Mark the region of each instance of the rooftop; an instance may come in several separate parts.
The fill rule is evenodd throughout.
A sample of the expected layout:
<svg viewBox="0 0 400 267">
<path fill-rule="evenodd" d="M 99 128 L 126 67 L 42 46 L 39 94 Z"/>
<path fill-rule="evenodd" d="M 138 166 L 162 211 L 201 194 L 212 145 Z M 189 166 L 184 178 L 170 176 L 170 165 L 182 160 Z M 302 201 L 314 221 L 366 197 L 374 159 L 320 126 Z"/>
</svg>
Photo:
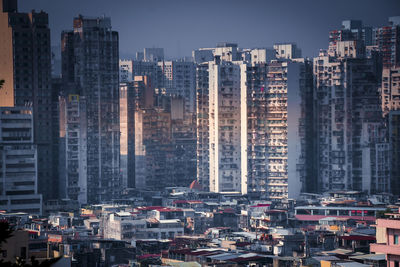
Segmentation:
<svg viewBox="0 0 400 267">
<path fill-rule="evenodd" d="M 299 206 L 295 207 L 296 210 L 303 209 L 323 210 L 354 210 L 359 209 L 357 210 L 376 211 L 383 211 L 387 209 L 385 208 L 380 207 L 376 207 L 352 206 L 343 207 L 327 206 Z"/>
</svg>

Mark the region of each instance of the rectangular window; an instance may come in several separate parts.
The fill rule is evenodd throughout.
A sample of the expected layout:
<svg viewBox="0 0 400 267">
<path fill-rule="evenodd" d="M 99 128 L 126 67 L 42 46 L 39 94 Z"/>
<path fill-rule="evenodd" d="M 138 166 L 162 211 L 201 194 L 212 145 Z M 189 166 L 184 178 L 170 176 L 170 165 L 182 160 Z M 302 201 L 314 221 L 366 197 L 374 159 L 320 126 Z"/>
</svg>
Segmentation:
<svg viewBox="0 0 400 267">
<path fill-rule="evenodd" d="M 26 259 L 26 255 L 27 249 L 26 247 L 21 247 L 20 250 L 21 254 L 20 252 L 20 256 L 22 259 Z"/>
<path fill-rule="evenodd" d="M 399 243 L 399 236 L 398 235 L 394 235 L 394 244 L 398 245 Z"/>
</svg>

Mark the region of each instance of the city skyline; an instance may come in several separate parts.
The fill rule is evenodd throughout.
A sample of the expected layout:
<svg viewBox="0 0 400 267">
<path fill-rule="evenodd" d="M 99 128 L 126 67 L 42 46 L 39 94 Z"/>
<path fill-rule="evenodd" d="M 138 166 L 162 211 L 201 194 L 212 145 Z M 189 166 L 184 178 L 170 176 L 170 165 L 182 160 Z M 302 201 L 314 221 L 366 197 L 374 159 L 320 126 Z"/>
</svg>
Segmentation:
<svg viewBox="0 0 400 267">
<path fill-rule="evenodd" d="M 400 265 L 400 1 L 394 1 L 260 1 L 232 1 L 134 0 L 100 1 L 0 0 L 0 266 L 100 266 L 224 266 L 396 267 Z"/>
<path fill-rule="evenodd" d="M 273 47 L 260 48 L 242 47 L 236 43 L 222 42 L 206 47 L 196 44 L 200 48 L 192 50 L 192 58 L 169 60 L 165 57 L 164 48 L 145 48 L 136 52 L 134 59 L 124 60 L 120 53 L 120 32 L 113 29 L 112 17 L 79 15 L 73 17 L 73 30 L 63 29 L 60 51 L 50 49 L 51 43 L 49 13 L 33 11 L 29 13 L 19 12 L 18 0 L 2 0 L 2 28 L 6 37 L 1 49 L 4 65 L 0 69 L 6 76 L 0 100 L 2 106 L 32 105 L 34 120 L 34 140 L 38 147 L 38 162 L 51 161 L 50 152 L 62 155 L 51 164 L 38 164 L 37 181 L 44 200 L 65 197 L 83 204 L 108 201 L 119 198 L 122 190 L 165 188 L 171 186 L 186 186 L 195 180 L 207 191 L 220 193 L 265 194 L 269 198 L 298 198 L 301 192 L 318 193 L 333 190 L 357 190 L 371 193 L 388 192 L 392 180 L 392 192 L 396 194 L 397 150 L 388 148 L 399 141 L 388 125 L 398 126 L 392 111 L 398 110 L 397 74 L 399 63 L 399 16 L 388 17 L 385 26 L 368 26 L 361 20 L 343 20 L 340 27 L 325 33 L 329 39 L 319 50 L 319 56 L 312 59 L 305 57 L 302 47 L 295 42 L 274 43 Z M 149 89 L 143 99 L 141 86 L 134 83 L 142 78 Z M 50 192 L 47 187 L 51 183 L 59 185 L 60 192 Z M 120 165 L 120 158 L 131 159 L 130 163 Z M 184 135 L 185 130 L 196 131 L 196 135 Z M 44 144 L 42 139 L 44 130 L 49 136 Z M 126 98 L 120 99 L 121 94 L 126 85 Z M 180 21 L 171 13 L 171 21 Z M 129 138 L 120 140 L 121 132 Z M 288 17 L 286 23 L 297 19 Z M 197 174 L 193 164 L 197 160 Z M 55 70 L 61 65 L 61 74 Z M 146 35 L 136 34 L 146 40 Z M 52 110 L 52 117 L 46 110 Z"/>
<path fill-rule="evenodd" d="M 118 31 L 120 36 L 120 58 L 133 58 L 136 52 L 141 51 L 145 47 L 164 47 L 167 58 L 177 58 L 191 55 L 192 50 L 202 47 L 213 47 L 218 42 L 236 42 L 241 47 L 253 48 L 258 47 L 271 47 L 276 43 L 296 42 L 303 51 L 303 57 L 313 57 L 318 56 L 319 49 L 325 48 L 328 40 L 327 32 L 334 29 L 339 29 L 341 21 L 351 19 L 362 20 L 365 25 L 379 27 L 387 24 L 388 17 L 397 15 L 395 11 L 400 10 L 400 1 L 387 1 L 383 4 L 379 1 L 372 0 L 359 2 L 337 1 L 331 4 L 328 9 L 326 3 L 315 1 L 300 2 L 296 1 L 275 2 L 267 1 L 253 1 L 249 3 L 242 1 L 219 1 L 215 3 L 211 1 L 160 1 L 156 0 L 146 1 L 123 1 L 117 6 L 103 0 L 97 1 L 95 6 L 91 0 L 81 3 L 76 0 L 68 1 L 58 1 L 42 0 L 36 1 L 20 0 L 19 5 L 20 12 L 29 12 L 33 9 L 37 11 L 43 10 L 49 14 L 49 26 L 51 30 L 52 46 L 60 46 L 61 31 L 73 27 L 71 18 L 80 15 L 97 17 L 104 15 L 112 19 L 113 30 Z"/>
</svg>

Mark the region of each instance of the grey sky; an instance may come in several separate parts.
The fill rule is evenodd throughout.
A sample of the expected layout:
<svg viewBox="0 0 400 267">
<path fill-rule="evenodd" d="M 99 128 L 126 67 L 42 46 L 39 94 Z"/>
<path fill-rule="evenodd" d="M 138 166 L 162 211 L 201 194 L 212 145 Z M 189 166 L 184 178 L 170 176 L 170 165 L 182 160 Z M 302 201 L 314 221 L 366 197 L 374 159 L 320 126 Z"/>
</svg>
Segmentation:
<svg viewBox="0 0 400 267">
<path fill-rule="evenodd" d="M 146 47 L 163 47 L 167 57 L 178 57 L 191 55 L 192 50 L 201 47 L 214 47 L 216 42 L 226 41 L 238 43 L 240 47 L 269 47 L 278 42 L 296 42 L 303 51 L 303 56 L 313 56 L 317 54 L 320 48 L 326 48 L 328 43 L 328 34 L 329 30 L 340 28 L 342 19 L 362 19 L 365 25 L 376 26 L 386 25 L 388 16 L 400 15 L 400 0 L 339 0 L 335 1 L 315 0 L 277 0 L 273 1 L 265 0 L 203 0 L 199 1 L 189 0 L 37 0 L 19 0 L 19 11 L 28 12 L 33 9 L 38 11 L 43 10 L 49 13 L 53 45 L 60 45 L 60 32 L 65 29 L 72 29 L 72 18 L 78 14 L 93 16 L 105 15 L 111 17 L 113 29 L 119 31 L 121 57 L 132 55 Z"/>
</svg>

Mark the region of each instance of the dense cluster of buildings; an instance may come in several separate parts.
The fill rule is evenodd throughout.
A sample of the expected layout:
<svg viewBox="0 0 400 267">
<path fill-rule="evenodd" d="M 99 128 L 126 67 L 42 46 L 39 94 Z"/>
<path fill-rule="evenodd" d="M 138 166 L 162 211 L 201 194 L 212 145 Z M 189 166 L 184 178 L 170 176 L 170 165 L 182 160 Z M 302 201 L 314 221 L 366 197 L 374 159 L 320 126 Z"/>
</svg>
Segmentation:
<svg viewBox="0 0 400 267">
<path fill-rule="evenodd" d="M 214 47 L 194 50 L 191 58 L 166 59 L 163 48 L 146 48 L 133 59 L 119 59 L 119 34 L 111 28 L 111 18 L 79 16 L 73 19 L 73 28 L 61 33 L 60 69 L 56 65 L 50 42 L 50 31 L 47 12 L 20 13 L 16 0 L 1 0 L 0 5 L 0 80 L 5 80 L 0 89 L 0 211 L 0 216 L 18 229 L 15 242 L 30 245 L 14 252 L 45 259 L 64 255 L 65 264 L 105 265 L 134 263 L 171 264 L 181 261 L 192 261 L 199 265 L 228 264 L 232 266 L 261 264 L 280 266 L 288 265 L 349 266 L 350 262 L 380 266 L 387 261 L 398 267 L 400 254 L 395 246 L 399 229 L 396 203 L 400 195 L 400 17 L 390 17 L 387 26 L 373 28 L 357 20 L 343 21 L 342 28 L 329 32 L 329 45 L 314 58 L 304 58 L 296 43 L 277 43 L 271 48 L 240 48 L 236 43 L 219 43 Z M 382 216 L 388 206 L 391 219 L 379 219 L 372 229 L 376 216 Z M 384 257 L 369 254 L 369 242 L 371 251 L 388 254 Z"/>
<path fill-rule="evenodd" d="M 399 247 L 399 203 L 389 194 L 368 195 L 364 192 L 350 191 L 339 191 L 322 195 L 302 193 L 298 200 L 286 199 L 279 202 L 235 194 L 224 195 L 191 187 L 175 187 L 160 191 L 142 191 L 133 195 L 130 201 L 122 200 L 117 203 L 88 205 L 83 208 L 66 206 L 55 211 L 46 211 L 46 218 L 21 212 L 11 213 L 0 213 L 0 220 L 7 220 L 15 230 L 13 236 L 1 245 L 0 260 L 11 261 L 16 257 L 27 260 L 33 256 L 40 261 L 61 257 L 57 266 L 185 266 L 189 264 L 193 266 L 343 266 L 365 267 L 370 266 L 396 266 L 400 258 Z"/>
</svg>

